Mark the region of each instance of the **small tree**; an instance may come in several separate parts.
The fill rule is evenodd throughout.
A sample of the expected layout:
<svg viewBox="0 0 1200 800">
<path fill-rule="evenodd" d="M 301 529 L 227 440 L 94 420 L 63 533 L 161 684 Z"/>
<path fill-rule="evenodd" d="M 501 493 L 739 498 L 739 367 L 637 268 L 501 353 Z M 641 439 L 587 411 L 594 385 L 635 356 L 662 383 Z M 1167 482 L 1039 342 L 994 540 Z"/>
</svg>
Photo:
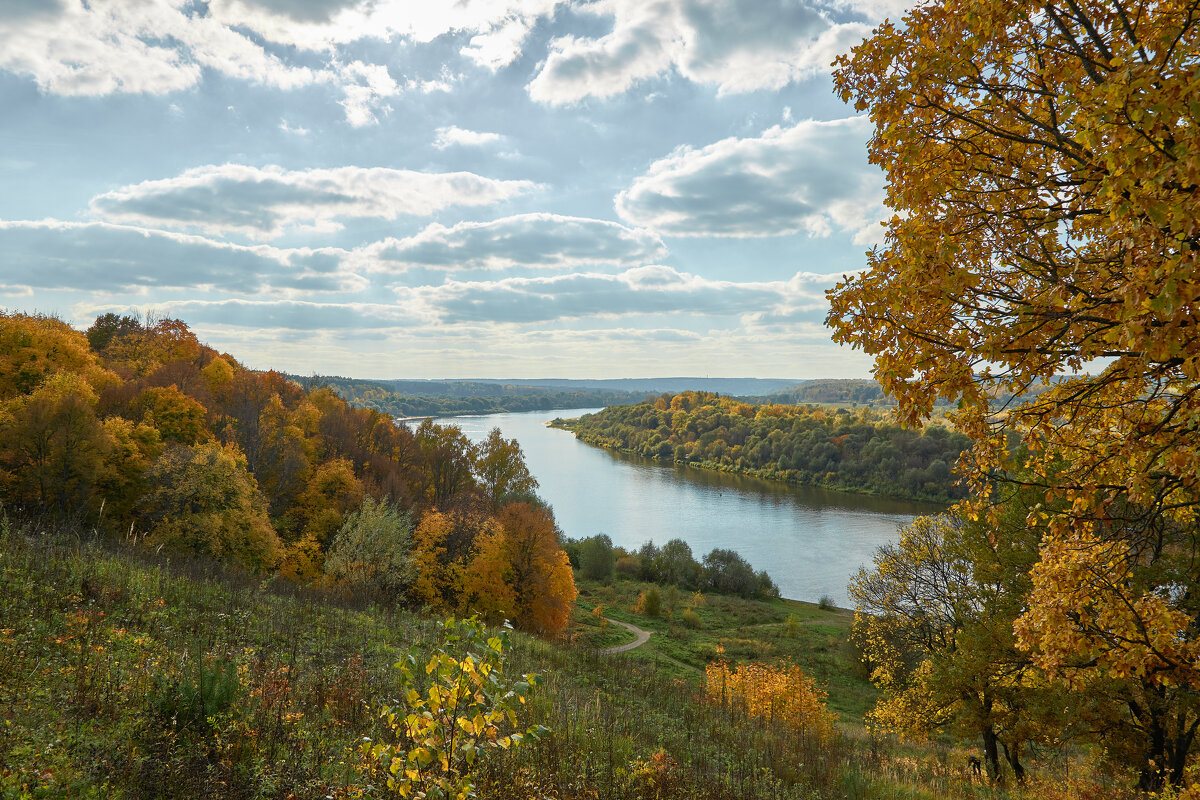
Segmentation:
<svg viewBox="0 0 1200 800">
<path fill-rule="evenodd" d="M 162 545 L 170 549 L 234 561 L 254 570 L 274 570 L 282 555 L 282 545 L 267 516 L 266 505 L 241 451 L 234 445 L 222 447 L 213 442 L 190 447 L 181 445 L 166 449 L 149 469 L 146 476 L 147 490 L 137 507 L 150 529 L 146 542 L 151 545 Z"/>
<path fill-rule="evenodd" d="M 599 534 L 583 540 L 579 546 L 580 568 L 583 577 L 593 580 L 606 580 L 612 577 L 615 561 L 615 555 L 611 538 L 606 534 Z"/>
<path fill-rule="evenodd" d="M 411 516 L 390 503 L 366 495 L 358 511 L 349 513 L 336 536 L 325 562 L 325 573 L 336 581 L 353 588 L 361 588 L 378 593 L 392 601 L 398 601 L 405 596 L 415 577 L 411 555 L 413 526 Z"/>
</svg>

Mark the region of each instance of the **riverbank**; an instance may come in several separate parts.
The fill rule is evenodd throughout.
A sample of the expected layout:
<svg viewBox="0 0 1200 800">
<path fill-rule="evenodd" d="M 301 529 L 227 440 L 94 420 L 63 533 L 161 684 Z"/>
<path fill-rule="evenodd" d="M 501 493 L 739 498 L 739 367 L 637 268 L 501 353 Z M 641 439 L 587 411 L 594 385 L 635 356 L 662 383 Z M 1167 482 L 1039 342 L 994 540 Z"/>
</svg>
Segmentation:
<svg viewBox="0 0 1200 800">
<path fill-rule="evenodd" d="M 732 549 L 744 557 L 757 571 L 766 569 L 784 597 L 813 602 L 828 594 L 836 605 L 849 605 L 845 586 L 861 565 L 869 564 L 879 546 L 894 541 L 899 528 L 910 523 L 916 515 L 937 512 L 939 506 L 798 486 L 787 486 L 750 477 L 664 465 L 641 457 L 615 453 L 584 444 L 568 432 L 544 425 L 554 418 L 600 411 L 594 408 L 458 418 L 455 422 L 471 442 L 482 442 L 493 427 L 520 443 L 530 472 L 540 482 L 536 491 L 552 508 L 564 536 L 578 540 L 605 532 L 615 545 L 636 551 L 650 539 L 660 546 L 672 539 L 684 540 L 697 558 L 717 548 Z"/>
<path fill-rule="evenodd" d="M 819 407 L 748 403 L 711 394 L 689 392 L 673 397 L 603 410 L 576 418 L 559 417 L 551 422 L 552 427 L 572 432 L 580 441 L 596 447 L 704 470 L 750 476 L 794 486 L 815 487 L 950 506 L 965 495 L 951 468 L 970 446 L 969 438 L 938 425 L 931 425 L 919 432 L 897 426 L 890 418 L 868 409 L 827 411 Z"/>
</svg>

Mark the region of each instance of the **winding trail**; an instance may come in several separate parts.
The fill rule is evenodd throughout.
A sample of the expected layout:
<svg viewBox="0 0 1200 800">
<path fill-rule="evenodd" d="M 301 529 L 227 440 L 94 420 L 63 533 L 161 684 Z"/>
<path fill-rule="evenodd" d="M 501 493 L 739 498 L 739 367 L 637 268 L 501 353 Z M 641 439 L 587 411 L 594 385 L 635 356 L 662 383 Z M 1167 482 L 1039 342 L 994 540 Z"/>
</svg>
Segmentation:
<svg viewBox="0 0 1200 800">
<path fill-rule="evenodd" d="M 609 622 L 625 628 L 636 635 L 635 641 L 622 645 L 599 650 L 599 655 L 608 655 L 628 651 L 638 647 L 646 643 L 650 637 L 651 633 L 631 624 L 610 618 L 605 618 Z"/>
</svg>

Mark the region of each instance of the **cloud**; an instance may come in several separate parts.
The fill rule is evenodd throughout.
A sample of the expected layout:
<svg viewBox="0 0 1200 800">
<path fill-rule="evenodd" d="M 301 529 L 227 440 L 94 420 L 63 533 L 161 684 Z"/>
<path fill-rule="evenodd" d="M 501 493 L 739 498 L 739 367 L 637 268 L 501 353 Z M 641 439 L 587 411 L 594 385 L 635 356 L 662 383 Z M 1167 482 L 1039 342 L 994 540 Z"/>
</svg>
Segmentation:
<svg viewBox="0 0 1200 800">
<path fill-rule="evenodd" d="M 187 0 L 6 0 L 0 7 L 0 69 L 30 77 L 46 93 L 73 96 L 102 96 L 114 94 L 165 94 L 197 86 L 207 70 L 240 80 L 287 90 L 321 83 L 340 87 L 347 121 L 355 127 L 369 124 L 388 109 L 385 99 L 406 90 L 445 90 L 453 82 L 444 74 L 432 80 L 395 80 L 384 65 L 339 61 L 339 47 L 366 39 L 389 41 L 397 37 L 424 43 L 451 31 L 475 35 L 462 54 L 493 70 L 515 60 L 535 20 L 552 12 L 556 0 L 439 0 L 414 3 L 409 0 L 211 0 L 205 3 Z"/>
<path fill-rule="evenodd" d="M 608 97 L 624 92 L 638 82 L 674 70 L 691 81 L 717 87 L 719 93 L 777 89 L 793 81 L 829 71 L 832 60 L 868 35 L 871 26 L 859 21 L 836 22 L 827 11 L 797 0 L 609 0 L 582 6 L 578 10 L 612 18 L 612 31 L 598 38 L 565 36 L 551 42 L 551 53 L 527 88 L 532 99 L 554 105 L 572 104 L 589 97 Z"/>
<path fill-rule="evenodd" d="M 54 94 L 96 96 L 118 93 L 161 94 L 195 86 L 205 68 L 244 80 L 286 89 L 311 84 L 325 78 L 307 67 L 289 65 L 237 30 L 210 15 L 188 14 L 191 3 L 180 0 L 98 0 L 89 4 L 68 0 L 32 12 L 0 15 L 0 68 L 32 77 L 43 91 Z"/>
<path fill-rule="evenodd" d="M 373 330 L 411 325 L 401 309 L 393 305 L 369 303 L 341 303 L 315 302 L 291 299 L 272 300 L 225 299 L 221 300 L 171 300 L 137 306 L 138 310 L 178 318 L 199 326 L 223 325 L 256 329 L 282 329 L 298 331 Z M 127 305 L 83 303 L 72 308 L 75 318 L 93 318 L 108 311 L 127 309 Z"/>
<path fill-rule="evenodd" d="M 869 243 L 881 233 L 877 222 L 883 218 L 884 181 L 881 171 L 867 162 L 865 145 L 871 129 L 868 117 L 855 117 L 827 122 L 803 121 L 791 127 L 772 127 L 758 138 L 729 138 L 699 149 L 683 148 L 656 162 L 627 189 L 618 194 L 614 203 L 619 216 L 629 224 L 647 227 L 664 234 L 684 236 L 762 237 L 806 232 L 815 236 L 827 236 L 835 230 L 852 232 L 857 243 Z"/>
<path fill-rule="evenodd" d="M 464 222 L 448 227 L 434 223 L 415 235 L 401 239 L 392 238 L 363 248 L 355 254 L 365 268 L 386 271 L 402 271 L 412 268 L 452 270 L 527 268 L 569 268 L 584 265 L 628 266 L 645 264 L 663 257 L 667 251 L 658 236 L 648 231 L 630 228 L 615 222 L 542 213 L 533 213 L 507 217 L 487 222 Z"/>
<path fill-rule="evenodd" d="M 478 132 L 459 128 L 455 126 L 437 128 L 434 147 L 442 150 L 455 145 L 468 146 L 480 146 L 496 142 L 502 138 L 499 134 L 491 132 Z"/>
<path fill-rule="evenodd" d="M 259 239 L 278 237 L 293 227 L 339 230 L 338 218 L 378 218 L 392 220 L 400 216 L 428 216 L 451 205 L 468 206 L 490 205 L 533 190 L 536 185 L 528 181 L 495 180 L 467 172 L 430 173 L 382 168 L 345 167 L 291 171 L 275 166 L 260 168 L 245 165 L 229 164 L 195 167 L 174 178 L 146 181 L 96 196 L 90 203 L 91 212 L 109 221 L 178 228 L 193 228 L 214 234 L 236 233 Z"/>
<path fill-rule="evenodd" d="M 692 314 L 714 316 L 754 314 L 766 309 L 787 309 L 799 306 L 824 309 L 825 300 L 816 287 L 823 287 L 830 279 L 802 273 L 785 282 L 745 282 L 715 281 L 657 265 L 629 269 L 617 275 L 590 272 L 548 277 L 516 277 L 487 282 L 448 281 L 440 285 L 397 289 L 399 303 L 421 319 L 443 323 L 537 323 L 576 318 L 668 314 Z"/>
<path fill-rule="evenodd" d="M 82 223 L 53 220 L 33 221 L 0 221 L 0 248 L 8 274 L 23 276 L 19 284 L 44 289 L 69 289 L 92 292 L 138 291 L 173 288 L 206 289 L 234 293 L 346 292 L 362 290 L 367 282 L 342 268 L 346 252 L 335 249 L 280 249 L 264 245 L 250 247 L 213 241 L 202 237 L 97 222 Z"/>
</svg>

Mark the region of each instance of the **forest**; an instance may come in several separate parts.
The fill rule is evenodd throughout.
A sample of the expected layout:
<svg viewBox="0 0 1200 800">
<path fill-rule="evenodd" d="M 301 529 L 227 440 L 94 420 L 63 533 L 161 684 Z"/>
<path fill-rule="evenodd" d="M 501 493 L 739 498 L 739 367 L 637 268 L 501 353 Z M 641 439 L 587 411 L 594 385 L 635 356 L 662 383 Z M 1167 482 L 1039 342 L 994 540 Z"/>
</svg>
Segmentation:
<svg viewBox="0 0 1200 800">
<path fill-rule="evenodd" d="M 6 514 L 71 520 L 146 548 L 216 559 L 235 567 L 304 584 L 381 596 L 394 602 L 452 613 L 474 612 L 495 623 L 507 619 L 528 630 L 551 635 L 564 627 L 576 593 L 567 557 L 560 547 L 552 511 L 538 499 L 518 444 L 496 432 L 476 446 L 457 429 L 426 422 L 413 432 L 379 411 L 353 407 L 325 386 L 307 391 L 278 372 L 254 372 L 204 344 L 179 320 L 147 321 L 107 314 L 81 333 L 56 318 L 18 313 L 0 314 L 0 478 Z"/>
<path fill-rule="evenodd" d="M 594 388 L 571 389 L 469 381 L 434 381 L 428 382 L 372 380 L 325 376 L 289 376 L 307 388 L 327 387 L 353 405 L 376 410 L 395 417 L 446 416 L 469 414 L 485 414 L 570 408 L 595 407 L 637 402 L 645 398 L 648 393 Z"/>
<path fill-rule="evenodd" d="M 919 432 L 904 428 L 865 408 L 828 410 L 817 406 L 758 405 L 709 393 L 686 392 L 628 406 L 617 406 L 573 420 L 556 420 L 553 425 L 570 430 L 585 443 L 662 460 L 800 484 L 938 502 L 951 502 L 965 496 L 965 489 L 957 484 L 952 470 L 960 455 L 971 446 L 969 438 L 934 424 Z"/>
</svg>

